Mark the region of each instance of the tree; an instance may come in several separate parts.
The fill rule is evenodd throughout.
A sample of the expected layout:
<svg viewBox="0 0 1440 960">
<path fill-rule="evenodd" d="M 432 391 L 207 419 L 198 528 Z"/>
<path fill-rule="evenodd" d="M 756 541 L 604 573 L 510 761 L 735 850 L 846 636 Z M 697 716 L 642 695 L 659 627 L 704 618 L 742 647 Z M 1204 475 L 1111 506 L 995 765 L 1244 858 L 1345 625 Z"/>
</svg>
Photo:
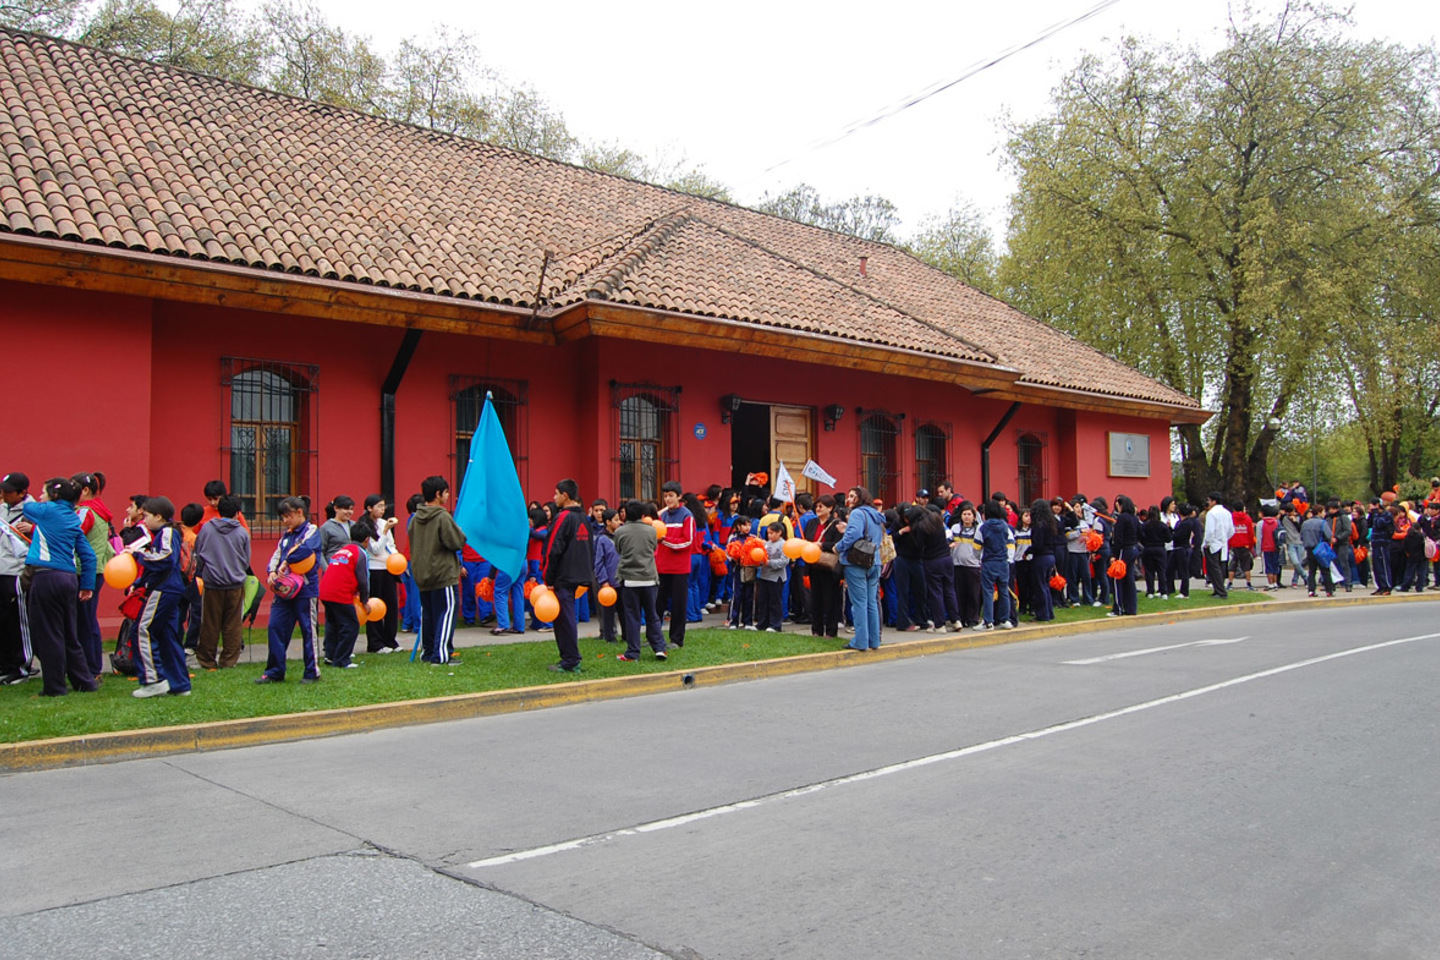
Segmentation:
<svg viewBox="0 0 1440 960">
<path fill-rule="evenodd" d="M 895 242 L 900 219 L 894 204 L 882 197 L 875 195 L 856 196 L 844 201 L 826 202 L 814 187 L 802 183 L 783 194 L 774 197 L 767 193 L 755 207 L 759 211 L 866 239 L 883 242 Z"/>
<path fill-rule="evenodd" d="M 87 0 L 4 0 L 0 5 L 0 26 L 60 37 L 68 36 L 87 4 Z"/>
<path fill-rule="evenodd" d="M 1219 409 L 1208 427 L 1179 427 L 1187 491 L 1193 500 L 1218 487 L 1230 499 L 1249 499 L 1266 487 L 1266 460 L 1307 374 L 1354 308 L 1357 271 L 1398 236 L 1433 221 L 1440 125 L 1434 100 L 1436 52 L 1348 40 L 1338 33 L 1344 19 L 1322 8 L 1294 5 L 1270 21 L 1231 25 L 1226 47 L 1214 56 L 1126 41 L 1111 62 L 1087 57 L 1058 87 L 1051 116 L 1013 129 L 1007 155 L 1020 177 L 1001 280 L 1014 303 Z"/>
<path fill-rule="evenodd" d="M 691 165 L 683 156 L 674 160 L 666 158 L 651 159 L 617 143 L 603 142 L 586 145 L 581 151 L 580 162 L 585 167 L 643 182 L 657 184 L 686 194 L 729 202 L 730 198 L 727 187 L 709 177 L 700 165 Z"/>
<path fill-rule="evenodd" d="M 254 83 L 259 75 L 264 46 L 256 31 L 232 12 L 225 0 L 181 0 L 174 16 L 167 13 L 150 0 L 107 0 L 81 32 L 80 42 L 124 55 L 245 83 Z"/>
<path fill-rule="evenodd" d="M 413 37 L 403 40 L 391 67 L 391 87 L 386 104 L 385 114 L 395 119 L 441 131 L 487 140 L 492 120 L 491 105 L 473 91 L 482 76 L 478 54 L 467 34 L 454 32 L 442 25 L 428 42 Z"/>
<path fill-rule="evenodd" d="M 557 160 L 569 161 L 578 147 L 578 142 L 569 132 L 562 115 L 552 110 L 544 99 L 530 87 L 502 88 L 493 99 L 493 106 L 490 111 L 490 129 L 486 139 L 498 145 Z"/>
<path fill-rule="evenodd" d="M 935 216 L 923 221 L 917 234 L 909 240 L 907 245 L 913 254 L 927 263 L 986 293 L 995 293 L 999 260 L 990 231 L 980 210 L 968 202 L 960 201 L 945 216 Z"/>
<path fill-rule="evenodd" d="M 278 91 L 325 103 L 373 113 L 381 111 L 384 102 L 386 62 L 371 49 L 366 39 L 352 36 L 331 25 L 313 3 L 294 0 L 280 0 L 264 5 L 261 16 L 269 42 L 265 64 L 265 85 Z"/>
</svg>

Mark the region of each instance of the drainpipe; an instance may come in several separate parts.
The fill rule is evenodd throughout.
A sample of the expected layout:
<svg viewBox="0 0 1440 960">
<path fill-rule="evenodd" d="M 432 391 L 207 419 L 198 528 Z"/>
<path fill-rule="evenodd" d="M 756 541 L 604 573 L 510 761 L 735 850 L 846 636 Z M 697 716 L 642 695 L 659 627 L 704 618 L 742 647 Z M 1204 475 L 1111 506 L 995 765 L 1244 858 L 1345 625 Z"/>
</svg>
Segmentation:
<svg viewBox="0 0 1440 960">
<path fill-rule="evenodd" d="M 395 397 L 420 340 L 422 331 L 411 327 L 406 333 L 382 387 L 380 414 L 380 450 L 381 454 L 380 477 L 380 490 L 390 508 L 395 509 L 395 481 L 396 465 L 395 442 Z"/>
<path fill-rule="evenodd" d="M 990 447 L 1009 423 L 1022 404 L 1016 400 L 1009 408 L 986 439 L 982 442 L 981 449 L 982 496 L 981 502 L 989 499 L 991 492 L 990 465 Z"/>
</svg>

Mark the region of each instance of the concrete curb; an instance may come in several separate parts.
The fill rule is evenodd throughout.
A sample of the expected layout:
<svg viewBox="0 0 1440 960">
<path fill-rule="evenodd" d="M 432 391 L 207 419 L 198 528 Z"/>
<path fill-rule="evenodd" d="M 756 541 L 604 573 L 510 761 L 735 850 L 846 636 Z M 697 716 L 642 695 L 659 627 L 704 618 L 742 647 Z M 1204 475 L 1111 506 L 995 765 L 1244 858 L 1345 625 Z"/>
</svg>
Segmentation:
<svg viewBox="0 0 1440 960">
<path fill-rule="evenodd" d="M 1057 637 L 1170 623 L 1295 610 L 1392 603 L 1417 603 L 1440 599 L 1427 594 L 1407 597 L 1348 597 L 1300 602 L 1272 601 L 1028 627 L 984 633 L 957 633 L 891 642 L 874 651 L 839 650 L 786 658 L 523 688 L 201 724 L 132 730 L 0 745 L 0 773 L 26 772 L 334 736 L 388 728 L 465 719 L 775 677 Z"/>
</svg>

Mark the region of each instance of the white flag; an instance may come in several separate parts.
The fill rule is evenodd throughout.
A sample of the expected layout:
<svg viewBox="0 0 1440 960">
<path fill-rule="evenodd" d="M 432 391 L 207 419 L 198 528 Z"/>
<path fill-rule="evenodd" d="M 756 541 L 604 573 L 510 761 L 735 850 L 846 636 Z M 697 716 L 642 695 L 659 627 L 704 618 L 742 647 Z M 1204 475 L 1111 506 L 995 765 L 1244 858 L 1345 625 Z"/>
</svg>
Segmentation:
<svg viewBox="0 0 1440 960">
<path fill-rule="evenodd" d="M 813 460 L 807 460 L 802 472 L 804 477 L 824 483 L 829 486 L 835 487 L 835 478 L 827 473 Z"/>
<path fill-rule="evenodd" d="M 779 462 L 774 488 L 773 496 L 783 501 L 794 502 L 795 496 L 795 485 L 783 462 Z"/>
</svg>

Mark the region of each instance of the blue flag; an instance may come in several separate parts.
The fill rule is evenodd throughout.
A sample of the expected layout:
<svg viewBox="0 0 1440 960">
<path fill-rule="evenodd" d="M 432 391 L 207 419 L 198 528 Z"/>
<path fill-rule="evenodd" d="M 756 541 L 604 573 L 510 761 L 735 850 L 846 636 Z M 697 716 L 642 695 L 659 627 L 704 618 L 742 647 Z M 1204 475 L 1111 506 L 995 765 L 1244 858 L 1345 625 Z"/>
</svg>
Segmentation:
<svg viewBox="0 0 1440 960">
<path fill-rule="evenodd" d="M 466 536 L 467 543 L 498 570 L 518 581 L 523 573 L 530 529 L 527 506 L 510 450 L 488 391 L 478 426 L 471 440 L 470 457 L 454 512 L 454 518 Z"/>
</svg>

